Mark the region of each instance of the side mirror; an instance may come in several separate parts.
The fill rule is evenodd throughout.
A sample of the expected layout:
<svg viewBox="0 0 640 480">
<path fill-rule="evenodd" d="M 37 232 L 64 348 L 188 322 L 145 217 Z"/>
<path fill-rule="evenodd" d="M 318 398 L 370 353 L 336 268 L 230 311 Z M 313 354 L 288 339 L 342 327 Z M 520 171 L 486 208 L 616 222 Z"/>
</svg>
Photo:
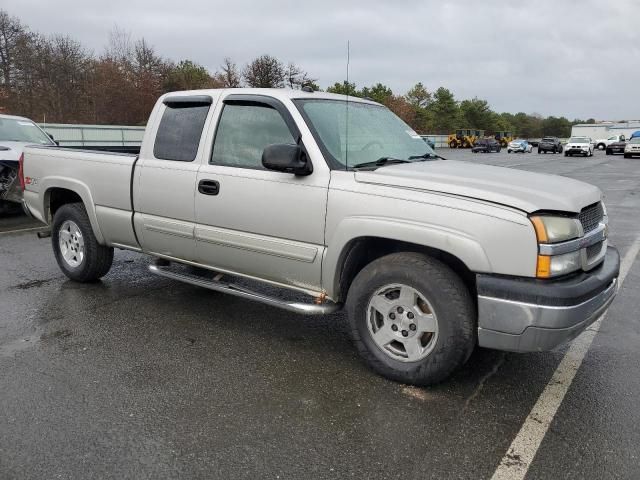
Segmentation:
<svg viewBox="0 0 640 480">
<path fill-rule="evenodd" d="M 265 147 L 262 156 L 262 164 L 266 169 L 289 173 L 299 176 L 305 176 L 311 174 L 313 170 L 311 164 L 300 146 L 292 144 L 276 144 Z"/>
<path fill-rule="evenodd" d="M 59 146 L 59 141 L 56 141 L 53 135 L 47 132 L 46 132 L 49 138 L 58 146 Z"/>
</svg>

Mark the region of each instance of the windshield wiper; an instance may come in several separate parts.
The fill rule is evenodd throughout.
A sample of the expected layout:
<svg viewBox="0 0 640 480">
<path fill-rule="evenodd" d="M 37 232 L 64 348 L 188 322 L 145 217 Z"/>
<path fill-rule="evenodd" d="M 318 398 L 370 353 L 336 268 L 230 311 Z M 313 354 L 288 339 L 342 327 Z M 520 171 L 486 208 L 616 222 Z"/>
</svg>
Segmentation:
<svg viewBox="0 0 640 480">
<path fill-rule="evenodd" d="M 396 158 L 392 157 L 382 157 L 374 161 L 360 163 L 353 166 L 353 168 L 359 168 L 370 167 L 374 166 L 377 167 L 391 164 L 404 163 L 410 163 L 410 161 Z"/>
<path fill-rule="evenodd" d="M 424 160 L 436 158 L 435 159 L 447 160 L 443 157 L 434 153 L 428 152 L 426 153 L 422 155 L 418 155 L 410 156 L 409 159 L 412 160 L 422 159 Z"/>
</svg>

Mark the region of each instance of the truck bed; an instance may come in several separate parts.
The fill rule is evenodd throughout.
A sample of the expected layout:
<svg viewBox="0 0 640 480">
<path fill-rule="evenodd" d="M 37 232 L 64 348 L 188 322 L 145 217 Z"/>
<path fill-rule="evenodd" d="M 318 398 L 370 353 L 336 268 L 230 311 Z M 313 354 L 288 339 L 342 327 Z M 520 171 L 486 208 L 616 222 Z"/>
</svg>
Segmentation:
<svg viewBox="0 0 640 480">
<path fill-rule="evenodd" d="M 29 146 L 24 149 L 25 200 L 29 203 L 33 215 L 48 225 L 51 219 L 46 207 L 52 194 L 66 187 L 79 194 L 86 208 L 97 236 L 108 245 L 136 247 L 137 243 L 131 222 L 132 208 L 131 183 L 134 166 L 137 159 L 136 155 L 52 147 Z"/>
</svg>

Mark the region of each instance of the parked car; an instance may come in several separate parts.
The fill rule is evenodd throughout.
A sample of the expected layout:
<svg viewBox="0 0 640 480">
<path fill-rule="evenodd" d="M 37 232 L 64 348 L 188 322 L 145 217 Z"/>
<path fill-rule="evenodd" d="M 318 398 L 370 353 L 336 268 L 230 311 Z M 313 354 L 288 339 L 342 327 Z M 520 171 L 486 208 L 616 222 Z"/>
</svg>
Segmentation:
<svg viewBox="0 0 640 480">
<path fill-rule="evenodd" d="M 33 122 L 27 118 L 0 114 L 0 214 L 14 210 L 19 210 L 22 202 L 22 193 L 19 182 L 18 173 L 19 166 L 18 161 L 26 145 L 35 144 L 49 146 L 55 145 L 53 139 L 48 135 Z"/>
<path fill-rule="evenodd" d="M 501 146 L 499 142 L 493 138 L 489 138 L 487 139 L 481 139 L 476 142 L 472 148 L 472 153 L 477 153 L 482 152 L 480 153 L 501 152 Z"/>
<path fill-rule="evenodd" d="M 562 153 L 563 149 L 561 141 L 555 137 L 545 137 L 539 142 L 538 147 L 538 154 L 550 152 L 554 153 Z"/>
<path fill-rule="evenodd" d="M 613 135 L 609 137 L 606 139 L 599 139 L 595 140 L 595 144 L 597 149 L 601 150 L 605 150 L 610 144 L 620 142 L 624 142 L 625 140 L 625 135 L 621 134 L 623 135 Z"/>
<path fill-rule="evenodd" d="M 594 149 L 594 145 L 592 141 L 589 137 L 571 137 L 565 146 L 564 151 L 564 156 L 582 155 L 585 156 L 593 156 Z"/>
<path fill-rule="evenodd" d="M 531 153 L 533 148 L 533 147 L 527 140 L 521 139 L 516 139 L 509 143 L 507 149 L 507 153 Z"/>
<path fill-rule="evenodd" d="M 626 141 L 622 140 L 623 141 L 614 142 L 610 144 L 606 147 L 606 155 L 611 155 L 615 154 L 624 153 L 625 147 L 627 143 Z"/>
<path fill-rule="evenodd" d="M 618 252 L 607 244 L 608 220 L 599 188 L 570 178 L 457 161 L 442 161 L 409 126 L 382 105 L 370 101 L 325 93 L 278 89 L 222 89 L 163 94 L 152 111 L 139 156 L 28 146 L 24 151 L 20 178 L 28 211 L 50 227 L 53 252 L 61 271 L 75 282 L 91 282 L 105 275 L 112 266 L 114 248 L 133 250 L 159 258 L 148 270 L 153 274 L 302 314 L 328 314 L 346 306 L 348 327 L 358 351 L 371 368 L 390 379 L 422 385 L 441 381 L 466 362 L 476 345 L 516 352 L 547 350 L 572 339 L 601 316 L 615 297 L 620 262 Z M 210 269 L 215 275 L 194 275 L 172 264 L 183 264 Z M 269 288 L 234 284 L 227 275 L 247 277 Z M 349 117 L 351 135 L 338 127 Z M 287 292 L 298 292 L 289 300 Z"/>
<path fill-rule="evenodd" d="M 625 147 L 624 154 L 624 158 L 630 158 L 634 156 L 640 155 L 640 136 L 632 138 Z"/>
</svg>

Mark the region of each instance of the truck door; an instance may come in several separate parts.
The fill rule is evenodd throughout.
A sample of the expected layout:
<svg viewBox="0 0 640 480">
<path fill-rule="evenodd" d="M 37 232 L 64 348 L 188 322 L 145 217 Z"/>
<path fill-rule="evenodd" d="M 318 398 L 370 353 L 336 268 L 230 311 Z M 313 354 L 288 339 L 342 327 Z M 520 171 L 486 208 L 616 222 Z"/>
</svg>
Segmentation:
<svg viewBox="0 0 640 480">
<path fill-rule="evenodd" d="M 324 232 L 327 195 L 330 173 L 302 120 L 298 126 L 291 114 L 279 100 L 263 95 L 230 94 L 218 105 L 217 126 L 211 140 L 210 158 L 203 162 L 198 174 L 198 190 L 195 197 L 196 225 L 195 229 L 197 261 L 219 270 L 257 277 L 310 292 L 319 291 L 321 283 L 321 263 L 324 250 Z M 269 145 L 284 143 L 300 144 L 308 151 L 314 172 L 307 176 L 296 176 L 292 174 L 267 170 L 262 166 L 261 159 L 264 148 Z M 316 150 L 311 153 L 304 145 L 304 140 Z"/>
<path fill-rule="evenodd" d="M 198 169 L 200 165 L 203 131 L 214 100 L 210 95 L 187 96 L 178 95 L 166 97 L 156 108 L 151 118 L 156 119 L 156 125 L 150 125 L 146 135 L 153 141 L 143 141 L 143 145 L 134 175 L 138 179 L 134 186 L 134 223 L 140 244 L 144 252 L 167 257 L 173 257 L 192 261 L 195 257 L 194 214 L 194 194 Z"/>
</svg>

